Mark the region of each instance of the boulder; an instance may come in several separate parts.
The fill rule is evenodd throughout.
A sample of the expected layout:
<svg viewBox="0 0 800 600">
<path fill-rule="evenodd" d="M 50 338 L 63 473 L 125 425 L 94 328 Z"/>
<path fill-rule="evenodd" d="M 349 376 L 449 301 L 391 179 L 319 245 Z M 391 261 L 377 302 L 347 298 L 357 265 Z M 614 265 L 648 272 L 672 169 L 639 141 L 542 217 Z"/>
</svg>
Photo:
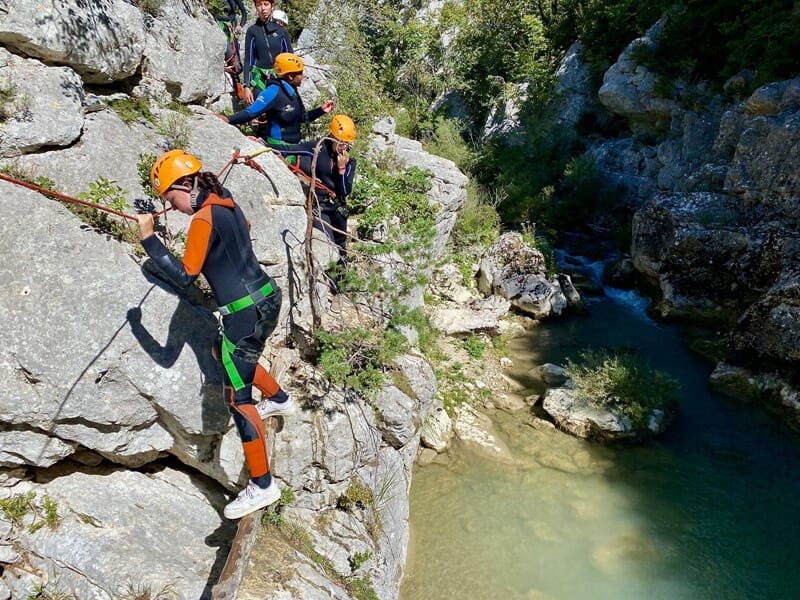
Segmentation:
<svg viewBox="0 0 800 600">
<path fill-rule="evenodd" d="M 568 302 L 562 290 L 557 276 L 548 277 L 544 258 L 541 252 L 524 242 L 521 233 L 509 232 L 500 236 L 480 262 L 478 277 L 478 288 L 485 294 L 494 294 L 506 298 L 513 306 L 537 319 L 553 315 L 560 315 L 567 306 Z"/>
<path fill-rule="evenodd" d="M 624 49 L 616 61 L 603 76 L 603 82 L 598 92 L 599 101 L 610 111 L 627 118 L 634 128 L 654 129 L 665 128 L 669 125 L 672 111 L 678 107 L 674 100 L 659 97 L 655 92 L 657 77 L 635 59 L 636 55 L 643 48 L 653 48 L 657 47 L 659 37 L 663 34 L 666 19 L 662 19 L 648 30 L 644 36 L 633 41 Z"/>
<path fill-rule="evenodd" d="M 140 67 L 146 42 L 145 17 L 137 7 L 124 0 L 97 0 L 93 2 L 82 0 L 42 0 L 37 2 L 14 2 L 13 9 L 4 11 L 0 26 L 0 44 L 18 54 L 39 59 L 47 64 L 66 65 L 77 71 L 85 82 L 104 84 L 126 79 L 134 75 Z"/>
<path fill-rule="evenodd" d="M 0 157 L 12 157 L 37 150 L 42 147 L 61 147 L 73 143 L 81 133 L 84 121 L 83 103 L 84 93 L 81 80 L 73 70 L 67 67 L 49 67 L 36 60 L 19 57 L 0 47 L 0 88 L 13 90 L 14 99 L 8 105 L 0 107 L 0 115 L 5 114 L 5 119 L 0 118 Z"/>
<path fill-rule="evenodd" d="M 673 416 L 664 410 L 654 409 L 646 416 L 646 425 L 635 427 L 628 417 L 608 409 L 602 408 L 586 400 L 579 398 L 574 391 L 568 387 L 550 388 L 544 396 L 542 407 L 553 419 L 559 428 L 578 437 L 605 442 L 632 441 L 663 432 Z"/>
<path fill-rule="evenodd" d="M 447 305 L 432 307 L 430 317 L 431 325 L 438 330 L 448 335 L 461 335 L 478 331 L 499 332 L 499 320 L 507 314 L 511 303 L 505 298 L 493 295 L 486 298 L 479 298 L 473 300 L 463 307 L 455 305 Z"/>
</svg>

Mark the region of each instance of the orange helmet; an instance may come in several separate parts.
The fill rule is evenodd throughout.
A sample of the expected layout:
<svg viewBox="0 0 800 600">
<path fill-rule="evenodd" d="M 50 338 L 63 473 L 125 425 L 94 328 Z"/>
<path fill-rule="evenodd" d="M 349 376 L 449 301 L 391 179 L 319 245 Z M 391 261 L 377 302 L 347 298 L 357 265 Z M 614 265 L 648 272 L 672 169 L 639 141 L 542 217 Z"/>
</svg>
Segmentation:
<svg viewBox="0 0 800 600">
<path fill-rule="evenodd" d="M 276 56 L 273 67 L 276 74 L 279 77 L 292 73 L 299 73 L 304 71 L 304 64 L 301 58 L 295 54 L 289 53 L 281 53 Z"/>
<path fill-rule="evenodd" d="M 334 116 L 330 124 L 329 131 L 332 137 L 339 141 L 349 143 L 353 143 L 356 138 L 356 130 L 355 125 L 351 118 L 344 114 L 340 114 Z"/>
<path fill-rule="evenodd" d="M 203 165 L 199 159 L 193 155 L 188 153 L 181 149 L 175 149 L 162 154 L 155 162 L 150 172 L 150 182 L 152 187 L 158 196 L 163 195 L 177 181 L 184 177 L 198 173 L 201 169 Z"/>
</svg>

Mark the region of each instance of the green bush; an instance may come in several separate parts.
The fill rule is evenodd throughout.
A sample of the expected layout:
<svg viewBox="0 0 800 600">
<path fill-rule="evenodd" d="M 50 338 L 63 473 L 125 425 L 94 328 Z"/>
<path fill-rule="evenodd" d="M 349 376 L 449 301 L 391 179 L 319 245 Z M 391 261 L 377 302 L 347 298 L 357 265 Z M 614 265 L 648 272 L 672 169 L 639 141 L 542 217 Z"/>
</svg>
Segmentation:
<svg viewBox="0 0 800 600">
<path fill-rule="evenodd" d="M 678 382 L 663 372 L 653 369 L 648 363 L 632 353 L 615 354 L 605 351 L 586 351 L 580 354 L 580 363 L 567 359 L 566 370 L 576 385 L 576 393 L 578 397 L 628 417 L 635 428 L 646 428 L 648 416 L 653 409 L 669 411 L 674 410 L 677 405 Z"/>
<path fill-rule="evenodd" d="M 474 249 L 479 252 L 488 247 L 496 240 L 500 233 L 500 218 L 495 207 L 494 199 L 490 198 L 483 188 L 478 188 L 473 184 L 469 184 L 467 191 L 467 198 L 459 213 L 451 234 L 450 240 L 456 254 L 468 249 Z"/>
<path fill-rule="evenodd" d="M 481 339 L 480 337 L 473 333 L 471 333 L 468 337 L 464 339 L 464 347 L 470 357 L 477 359 L 481 358 L 486 348 L 486 342 Z"/>
<path fill-rule="evenodd" d="M 318 365 L 328 380 L 337 385 L 345 386 L 368 397 L 372 397 L 379 391 L 384 379 L 385 373 L 394 359 L 407 349 L 407 341 L 400 332 L 394 330 L 356 328 L 334 333 L 321 330 L 316 331 L 319 353 Z"/>
<path fill-rule="evenodd" d="M 795 77 L 800 69 L 800 11 L 795 0 L 776 0 L 769 2 L 750 0 L 719 0 L 712 2 L 688 0 L 670 13 L 662 39 L 648 65 L 669 78 L 703 79 L 720 85 L 730 77 L 745 68 L 753 69 L 756 73 L 754 85 L 758 86 L 770 81 Z M 703 44 L 695 43 L 702 38 Z"/>
<path fill-rule="evenodd" d="M 9 84 L 0 84 L 0 123 L 3 123 L 13 115 L 15 111 L 14 106 L 14 102 L 16 95 L 16 86 Z"/>
<path fill-rule="evenodd" d="M 117 113 L 121 120 L 127 124 L 137 120 L 143 120 L 149 122 L 153 122 L 153 116 L 148 103 L 144 98 L 133 98 L 129 97 L 125 98 L 114 99 L 105 101 L 106 105 Z"/>
<path fill-rule="evenodd" d="M 163 0 L 136 0 L 137 5 L 141 11 L 152 16 L 158 16 L 161 10 L 163 4 Z"/>
</svg>

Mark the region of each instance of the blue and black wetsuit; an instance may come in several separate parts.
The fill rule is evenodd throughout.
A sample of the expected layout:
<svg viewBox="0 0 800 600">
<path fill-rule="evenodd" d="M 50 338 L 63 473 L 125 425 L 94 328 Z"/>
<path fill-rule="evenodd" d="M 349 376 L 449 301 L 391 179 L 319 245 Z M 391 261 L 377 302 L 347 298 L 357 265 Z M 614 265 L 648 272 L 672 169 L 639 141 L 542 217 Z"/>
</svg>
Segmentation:
<svg viewBox="0 0 800 600">
<path fill-rule="evenodd" d="M 351 193 L 357 165 L 356 159 L 349 158 L 343 174 L 338 173 L 337 155 L 330 140 L 325 140 L 320 144 L 315 169 L 315 192 L 319 207 L 314 206 L 315 226 L 323 231 L 340 249 L 340 254 L 343 258 L 346 251 L 348 210 L 346 204 L 346 197 Z M 274 151 L 284 156 L 298 156 L 295 171 L 300 171 L 310 182 L 315 149 L 319 140 L 314 140 L 298 144 L 286 145 L 272 145 Z"/>
<path fill-rule="evenodd" d="M 270 144 L 279 144 L 283 143 L 296 144 L 300 142 L 302 135 L 301 126 L 315 120 L 324 114 L 323 108 L 319 107 L 307 112 L 298 91 L 284 79 L 269 80 L 266 87 L 257 97 L 249 107 L 230 116 L 228 122 L 235 125 L 242 124 L 261 117 L 266 119 L 266 124 L 257 127 L 257 134 Z"/>
<path fill-rule="evenodd" d="M 273 68 L 275 59 L 279 53 L 294 53 L 288 31 L 271 20 L 265 23 L 260 18 L 246 30 L 245 41 L 244 86 L 252 90 L 254 95 L 260 92 L 263 86 L 257 85 L 259 81 L 266 81 L 269 77 L 263 73 Z"/>
<path fill-rule="evenodd" d="M 268 337 L 275 329 L 281 305 L 281 290 L 269 276 L 263 272 L 252 248 L 248 223 L 241 209 L 227 192 L 222 196 L 202 191 L 188 230 L 185 251 L 182 261 L 173 256 L 156 235 L 152 235 L 142 240 L 143 247 L 167 278 L 179 287 L 189 287 L 200 273 L 204 275 L 223 314 L 221 347 L 219 351 L 224 367 L 223 392 L 241 439 L 251 479 L 261 487 L 267 487 L 271 481 L 264 429 L 252 397 L 252 385 L 256 386 L 267 397 L 275 396 L 280 390 L 278 384 L 258 362 Z"/>
</svg>

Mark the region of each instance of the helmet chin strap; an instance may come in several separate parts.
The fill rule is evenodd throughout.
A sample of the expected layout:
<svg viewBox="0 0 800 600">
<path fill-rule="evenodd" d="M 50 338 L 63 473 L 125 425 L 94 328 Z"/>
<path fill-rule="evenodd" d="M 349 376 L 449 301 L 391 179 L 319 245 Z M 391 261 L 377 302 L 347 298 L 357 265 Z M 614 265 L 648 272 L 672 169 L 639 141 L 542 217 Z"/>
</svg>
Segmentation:
<svg viewBox="0 0 800 600">
<path fill-rule="evenodd" d="M 190 204 L 193 210 L 193 212 L 197 210 L 197 203 L 200 192 L 198 182 L 199 177 L 194 177 L 192 186 L 190 190 Z"/>
</svg>

